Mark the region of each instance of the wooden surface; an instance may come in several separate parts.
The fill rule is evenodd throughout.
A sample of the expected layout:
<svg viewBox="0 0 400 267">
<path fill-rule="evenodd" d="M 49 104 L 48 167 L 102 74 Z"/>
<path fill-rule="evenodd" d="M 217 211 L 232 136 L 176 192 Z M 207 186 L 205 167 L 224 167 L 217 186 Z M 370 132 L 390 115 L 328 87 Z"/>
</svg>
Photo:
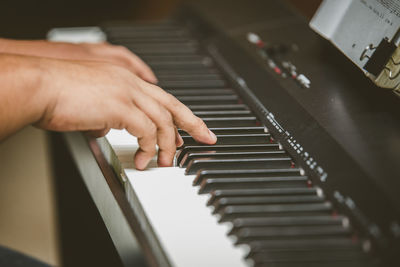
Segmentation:
<svg viewBox="0 0 400 267">
<path fill-rule="evenodd" d="M 54 202 L 54 197 L 52 187 L 51 173 L 49 166 L 49 157 L 47 151 L 46 132 L 31 127 L 27 127 L 1 143 L 0 145 L 0 244 L 17 250 L 53 265 L 58 265 L 58 250 L 55 219 Z"/>
</svg>

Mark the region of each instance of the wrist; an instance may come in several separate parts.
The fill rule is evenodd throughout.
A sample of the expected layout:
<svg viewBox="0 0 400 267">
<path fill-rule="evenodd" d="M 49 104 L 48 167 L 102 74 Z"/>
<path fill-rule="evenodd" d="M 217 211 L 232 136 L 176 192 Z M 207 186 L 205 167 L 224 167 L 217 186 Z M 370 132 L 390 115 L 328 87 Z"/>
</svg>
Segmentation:
<svg viewBox="0 0 400 267">
<path fill-rule="evenodd" d="M 46 77 L 48 74 L 47 68 L 48 60 L 42 58 L 26 56 L 14 56 L 17 66 L 16 79 L 20 81 L 19 84 L 20 91 L 19 93 L 24 95 L 24 107 L 27 112 L 26 120 L 26 124 L 32 124 L 38 121 L 42 117 L 50 103 L 52 98 L 52 94 L 46 81 Z"/>
<path fill-rule="evenodd" d="M 0 53 L 0 79 L 2 83 L 0 90 L 0 121 L 3 123 L 0 126 L 0 138 L 6 136 L 11 133 L 16 131 L 26 125 L 31 124 L 39 120 L 45 111 L 48 102 L 50 97 L 47 93 L 42 81 L 43 68 L 39 58 L 12 55 Z"/>
</svg>

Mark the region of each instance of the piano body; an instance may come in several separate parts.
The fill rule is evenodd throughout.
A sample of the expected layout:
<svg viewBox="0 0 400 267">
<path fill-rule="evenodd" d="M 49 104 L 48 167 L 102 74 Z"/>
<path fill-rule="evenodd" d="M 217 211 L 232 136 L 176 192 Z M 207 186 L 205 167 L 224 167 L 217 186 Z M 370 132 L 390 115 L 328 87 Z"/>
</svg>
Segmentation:
<svg viewBox="0 0 400 267">
<path fill-rule="evenodd" d="M 176 167 L 157 168 L 154 161 L 147 171 L 139 172 L 134 169 L 132 157 L 137 147 L 136 139 L 123 131 L 112 130 L 106 137 L 98 140 L 87 139 L 78 133 L 63 134 L 69 150 L 100 213 L 124 265 L 131 266 L 139 255 L 135 251 L 143 251 L 149 266 L 342 266 L 400 266 L 400 102 L 392 93 L 379 89 L 329 43 L 311 30 L 304 19 L 280 1 L 218 1 L 205 0 L 186 2 L 168 22 L 134 24 L 126 22 L 104 24 L 102 28 L 111 43 L 124 45 L 142 57 L 154 70 L 160 81 L 160 86 L 175 96 L 206 122 L 219 137 L 216 146 L 203 146 L 181 131 L 185 144 L 177 150 Z"/>
</svg>

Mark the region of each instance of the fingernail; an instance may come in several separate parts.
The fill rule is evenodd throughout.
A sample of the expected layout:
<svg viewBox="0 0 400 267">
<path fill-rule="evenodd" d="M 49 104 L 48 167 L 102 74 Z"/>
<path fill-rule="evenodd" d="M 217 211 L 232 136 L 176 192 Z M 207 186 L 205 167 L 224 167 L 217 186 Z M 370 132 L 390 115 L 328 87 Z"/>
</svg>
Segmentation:
<svg viewBox="0 0 400 267">
<path fill-rule="evenodd" d="M 210 130 L 208 130 L 209 132 L 210 137 L 213 139 L 214 143 L 217 141 L 217 138 L 215 134 Z"/>
<path fill-rule="evenodd" d="M 154 76 L 150 78 L 152 79 L 149 80 L 151 80 L 153 84 L 158 84 L 158 79 Z"/>
<path fill-rule="evenodd" d="M 183 138 L 179 135 L 181 134 L 177 134 L 177 145 L 176 143 L 177 147 L 181 147 L 184 143 Z"/>
<path fill-rule="evenodd" d="M 140 170 L 144 170 L 147 166 L 151 159 L 152 158 L 148 158 L 143 155 L 141 155 L 140 151 L 138 151 L 135 156 L 134 159 L 136 169 Z"/>
</svg>

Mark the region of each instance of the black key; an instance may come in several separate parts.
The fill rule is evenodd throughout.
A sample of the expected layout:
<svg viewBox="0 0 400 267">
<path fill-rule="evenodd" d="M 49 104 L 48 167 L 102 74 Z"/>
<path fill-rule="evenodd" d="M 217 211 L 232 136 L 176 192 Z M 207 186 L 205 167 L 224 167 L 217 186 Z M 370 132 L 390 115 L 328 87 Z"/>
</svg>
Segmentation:
<svg viewBox="0 0 400 267">
<path fill-rule="evenodd" d="M 176 69 L 195 68 L 199 68 L 208 67 L 212 66 L 212 63 L 207 64 L 201 61 L 179 61 L 175 62 L 163 61 L 154 61 L 152 62 L 146 62 L 153 70 L 164 69 Z"/>
<path fill-rule="evenodd" d="M 142 55 L 146 55 L 151 54 L 149 55 L 160 54 L 170 55 L 179 54 L 195 54 L 198 50 L 198 49 L 197 45 L 188 43 L 179 43 L 171 44 L 173 43 L 165 44 L 150 44 L 143 43 L 139 44 L 135 45 L 127 45 L 126 47 L 130 50 L 137 54 Z"/>
<path fill-rule="evenodd" d="M 176 81 L 171 80 L 169 81 L 160 81 L 158 85 L 159 86 L 163 88 L 222 88 L 227 86 L 226 81 L 224 80 L 174 80 Z M 237 99 L 237 95 L 229 95 L 227 96 L 233 96 L 231 97 Z M 181 97 L 186 99 L 186 96 Z"/>
<path fill-rule="evenodd" d="M 185 36 L 174 37 L 166 36 L 159 36 L 161 37 L 149 35 L 147 36 L 136 37 L 134 36 L 120 36 L 122 37 L 115 36 L 112 38 L 111 43 L 116 44 L 125 45 L 143 43 L 154 43 L 152 44 L 158 43 L 162 44 L 163 43 L 186 43 L 191 42 L 194 40 L 192 38 Z"/>
<path fill-rule="evenodd" d="M 322 239 L 318 239 L 302 238 L 287 240 L 274 239 L 268 240 L 257 240 L 248 242 L 250 249 L 250 255 L 256 252 L 260 252 L 268 250 L 281 250 L 285 249 L 292 250 L 307 248 L 306 249 L 322 250 L 341 249 L 361 249 L 361 245 L 360 243 L 349 238 L 339 236 L 341 237 L 333 237 Z"/>
<path fill-rule="evenodd" d="M 173 40 L 174 43 L 176 38 L 177 39 L 182 38 L 187 38 L 188 40 L 193 41 L 193 39 L 189 37 L 186 31 L 182 30 L 162 30 L 139 31 L 132 29 L 125 29 L 127 30 L 118 29 L 118 31 L 114 30 L 107 32 L 107 36 L 111 41 L 116 40 L 123 39 L 121 40 L 131 39 L 132 41 L 135 39 L 148 39 L 150 43 L 150 39 L 152 38 L 163 39 L 169 39 Z"/>
<path fill-rule="evenodd" d="M 353 261 L 344 261 L 340 260 L 336 261 L 316 261 L 312 262 L 308 261 L 296 261 L 285 260 L 281 261 L 276 261 L 258 262 L 253 266 L 256 267 L 379 267 L 382 265 L 375 265 L 374 263 L 363 261 L 360 262 L 359 260 Z"/>
<path fill-rule="evenodd" d="M 270 188 L 268 189 L 265 188 L 261 189 L 236 189 L 216 190 L 211 193 L 211 197 L 208 201 L 207 205 L 214 205 L 214 202 L 219 200 L 220 198 L 227 197 L 234 197 L 257 196 L 267 196 L 290 195 L 311 195 L 320 194 L 320 189 L 316 188 Z"/>
<path fill-rule="evenodd" d="M 259 122 L 257 121 L 256 117 L 252 116 L 245 116 L 241 117 L 201 117 L 202 119 L 206 124 L 209 128 L 218 127 L 249 127 L 260 126 Z"/>
<path fill-rule="evenodd" d="M 211 104 L 213 105 L 205 104 L 202 104 L 198 105 L 188 105 L 188 108 L 192 110 L 193 111 L 197 111 L 204 110 L 202 111 L 213 110 L 244 110 L 248 109 L 247 105 L 243 104 Z"/>
<path fill-rule="evenodd" d="M 248 144 L 252 144 L 269 143 L 270 141 L 270 134 L 264 133 L 262 134 L 255 134 L 221 135 L 216 134 L 217 138 L 217 142 L 216 145 L 237 145 L 241 144 L 245 145 Z M 190 136 L 182 136 L 182 138 L 184 142 L 184 146 L 189 145 L 201 145 L 201 143 L 199 143 Z"/>
<path fill-rule="evenodd" d="M 194 41 L 190 41 L 192 42 L 182 43 L 135 43 L 127 44 L 126 47 L 130 49 L 135 49 L 139 50 L 152 51 L 152 50 L 157 51 L 162 51 L 160 50 L 166 51 L 165 55 L 173 55 L 175 51 L 183 50 L 188 51 L 192 49 L 198 50 L 197 49 L 198 47 L 198 43 Z"/>
<path fill-rule="evenodd" d="M 141 58 L 147 63 L 150 64 L 153 62 L 189 62 L 193 61 L 202 62 L 212 62 L 212 60 L 210 57 L 203 55 L 170 55 L 172 56 L 164 55 L 148 55 Z"/>
<path fill-rule="evenodd" d="M 253 127 L 237 127 L 217 128 L 208 128 L 215 134 L 222 135 L 226 135 L 245 134 L 262 134 L 266 133 L 264 127 L 260 126 L 257 126 Z M 182 136 L 188 136 L 189 134 L 181 129 L 178 129 L 179 134 Z"/>
<path fill-rule="evenodd" d="M 192 160 L 189 162 L 185 172 L 187 175 L 194 174 L 201 169 L 214 170 L 221 170 L 238 168 L 239 169 L 253 169 L 276 168 L 289 168 L 292 164 L 292 158 L 285 156 L 279 157 L 264 157 L 249 159 L 216 159 L 200 158 Z"/>
<path fill-rule="evenodd" d="M 180 162 L 179 166 L 181 167 L 185 167 L 191 160 L 199 158 L 206 158 L 204 157 L 211 158 L 225 159 L 244 158 L 258 158 L 261 156 L 274 156 L 287 155 L 285 151 L 281 150 L 270 150 L 268 151 L 231 151 L 227 152 L 215 151 L 211 151 L 191 152 L 186 154 L 185 159 Z"/>
<path fill-rule="evenodd" d="M 266 217 L 244 218 L 240 218 L 233 220 L 233 226 L 229 234 L 230 235 L 235 234 L 239 230 L 243 228 L 256 227 L 263 227 L 276 226 L 274 227 L 283 226 L 304 226 L 327 225 L 333 225 L 345 227 L 349 225 L 347 218 L 342 216 L 303 216 L 281 217 Z"/>
<path fill-rule="evenodd" d="M 282 239 L 312 238 L 321 238 L 343 236 L 350 236 L 351 233 L 350 228 L 336 225 L 327 225 L 317 226 L 290 226 L 268 227 L 255 227 L 243 228 L 237 231 L 234 235 L 238 238 L 237 240 L 237 244 L 255 240 Z"/>
<path fill-rule="evenodd" d="M 104 29 L 108 35 L 113 34 L 117 36 L 136 36 L 142 32 L 147 33 L 153 33 L 156 35 L 158 32 L 162 36 L 163 34 L 178 33 L 187 34 L 187 30 L 179 25 L 173 24 L 146 23 L 134 24 L 128 23 L 124 23 L 119 25 L 107 25 Z"/>
<path fill-rule="evenodd" d="M 215 202 L 214 203 L 214 213 L 216 213 L 227 206 L 233 205 L 238 206 L 242 206 L 264 204 L 285 204 L 308 203 L 319 203 L 324 201 L 324 198 L 317 195 L 313 195 L 309 196 L 266 196 L 244 197 L 234 197 L 222 198 Z M 268 183 L 266 182 L 267 186 L 264 186 L 264 188 L 270 188 L 274 186 L 267 187 Z M 290 180 L 286 183 L 290 184 Z M 263 188 L 262 184 L 259 188 Z M 299 178 L 297 177 L 289 177 L 292 178 Z M 243 188 L 248 188 L 247 186 Z"/>
<path fill-rule="evenodd" d="M 250 110 L 226 110 L 228 111 L 220 110 L 215 110 L 213 111 L 195 111 L 194 114 L 199 117 L 201 118 L 208 117 L 208 118 L 215 117 L 230 117 L 249 116 L 254 116 Z"/>
<path fill-rule="evenodd" d="M 264 151 L 275 150 L 279 149 L 279 145 L 275 143 L 271 143 L 267 144 L 264 143 L 260 144 L 238 145 L 186 145 L 180 149 L 177 153 L 176 157 L 177 159 L 177 163 L 180 164 L 180 163 L 186 155 L 186 154 L 190 152 L 211 151 L 222 151 L 220 152 L 226 151 L 224 152 L 231 151 Z"/>
<path fill-rule="evenodd" d="M 346 266 L 366 266 L 364 265 L 358 265 L 362 263 L 362 262 L 366 263 L 367 259 L 366 254 L 359 250 L 339 250 L 329 251 L 325 250 L 319 251 L 310 250 L 302 249 L 304 250 L 290 251 L 265 251 L 262 253 L 255 253 L 252 258 L 256 264 L 266 264 L 266 266 L 282 266 L 283 263 L 286 267 L 288 263 L 297 264 L 291 266 L 308 266 L 313 263 L 317 265 L 314 266 L 326 266 L 327 263 L 330 266 L 344 266 L 341 264 L 349 264 Z M 350 265 L 350 263 L 356 263 L 356 265 Z"/>
<path fill-rule="evenodd" d="M 329 214 L 332 209 L 332 204 L 329 202 L 322 202 L 324 203 L 301 204 L 288 204 L 266 205 L 240 206 L 227 206 L 218 213 L 221 214 L 221 222 L 232 220 L 239 217 L 257 217 L 280 216 L 293 216 L 316 215 L 320 215 Z"/>
<path fill-rule="evenodd" d="M 220 105 L 227 104 L 236 104 L 238 100 L 238 96 L 234 95 L 205 95 L 201 96 L 177 96 L 177 99 L 183 103 L 187 105 L 210 104 L 211 104 L 215 103 Z"/>
<path fill-rule="evenodd" d="M 281 169 L 266 169 L 244 170 L 233 169 L 227 170 L 204 170 L 198 173 L 194 181 L 193 180 L 193 185 L 199 185 L 206 179 L 219 179 L 228 178 L 226 179 L 235 178 L 244 178 L 249 179 L 254 178 L 275 177 L 298 176 L 302 176 L 300 169 L 294 168 Z"/>
<path fill-rule="evenodd" d="M 178 70 L 176 74 L 167 74 L 169 73 L 162 74 L 158 74 L 157 77 L 160 81 L 179 80 L 197 80 L 201 79 L 208 80 L 217 80 L 222 79 L 221 75 L 217 73 L 199 73 L 201 74 L 192 73 L 182 74 Z M 161 70 L 158 72 L 162 72 Z"/>
<path fill-rule="evenodd" d="M 234 91 L 231 89 L 226 89 L 214 88 L 212 89 L 179 89 L 165 90 L 169 93 L 175 96 L 188 96 L 195 95 L 193 96 L 210 95 L 234 95 Z M 206 112 L 208 111 L 204 111 L 202 112 Z M 246 111 L 248 110 L 243 110 Z"/>
<path fill-rule="evenodd" d="M 283 226 L 306 225 L 337 225 L 348 226 L 348 219 L 343 216 L 297 216 L 295 217 L 270 217 L 248 218 L 240 218 L 236 219 L 232 222 L 233 224 L 233 229 L 244 228 L 242 227 L 267 226 Z"/>
<path fill-rule="evenodd" d="M 155 73 L 157 77 L 160 76 L 180 75 L 184 76 L 189 75 L 201 75 L 216 74 L 220 74 L 220 72 L 218 69 L 214 68 L 191 68 L 189 69 L 166 69 L 156 70 Z"/>
<path fill-rule="evenodd" d="M 211 58 L 198 55 L 190 55 L 172 56 L 168 56 L 160 55 L 158 56 L 151 56 L 143 57 L 143 60 L 148 64 L 154 68 L 180 68 L 185 66 L 192 67 L 208 67 L 213 66 L 213 62 Z"/>
</svg>

